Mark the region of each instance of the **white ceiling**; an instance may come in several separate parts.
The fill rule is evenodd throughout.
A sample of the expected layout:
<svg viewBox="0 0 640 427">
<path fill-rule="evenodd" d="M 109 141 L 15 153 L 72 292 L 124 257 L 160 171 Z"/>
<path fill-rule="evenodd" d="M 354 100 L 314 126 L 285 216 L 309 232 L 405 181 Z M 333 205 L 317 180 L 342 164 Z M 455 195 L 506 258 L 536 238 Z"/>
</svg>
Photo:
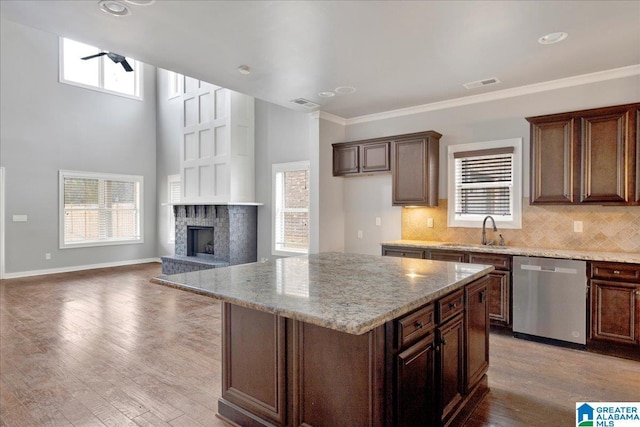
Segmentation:
<svg viewBox="0 0 640 427">
<path fill-rule="evenodd" d="M 308 111 L 289 102 L 300 97 L 321 104 L 321 110 L 345 118 L 349 118 L 442 101 L 640 64 L 640 1 L 285 1 L 180 1 L 158 0 L 149 6 L 129 5 L 132 13 L 124 17 L 113 17 L 99 10 L 97 0 L 45 1 L 1 0 L 0 14 L 4 18 L 87 43 L 291 108 Z M 541 45 L 536 41 L 543 35 L 558 31 L 570 33 L 566 41 L 553 45 Z M 332 90 L 338 86 L 352 86 L 358 89 L 354 94 L 323 98 L 317 96 L 320 91 Z M 501 84 L 470 90 L 465 89 L 461 84 L 497 76 Z M 247 64 L 253 72 L 246 76 L 238 73 L 237 66 Z"/>
</svg>

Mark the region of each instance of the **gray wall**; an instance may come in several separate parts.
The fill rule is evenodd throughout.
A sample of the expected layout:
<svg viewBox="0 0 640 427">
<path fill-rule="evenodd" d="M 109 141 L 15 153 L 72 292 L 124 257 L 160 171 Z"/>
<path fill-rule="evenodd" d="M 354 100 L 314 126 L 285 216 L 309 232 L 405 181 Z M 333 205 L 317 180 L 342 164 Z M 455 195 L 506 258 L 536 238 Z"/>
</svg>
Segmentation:
<svg viewBox="0 0 640 427">
<path fill-rule="evenodd" d="M 0 49 L 2 53 L 0 67 L 0 162 L 6 169 L 6 274 L 52 270 L 99 264 L 113 264 L 156 257 L 156 179 L 155 68 L 144 66 L 144 102 L 58 83 L 58 36 L 2 19 L 0 27 Z M 58 173 L 59 169 L 140 175 L 144 176 L 144 243 L 90 248 L 58 249 Z M 28 215 L 28 223 L 12 222 L 11 216 L 18 214 Z M 52 254 L 52 260 L 44 260 L 47 252 Z"/>
<path fill-rule="evenodd" d="M 157 180 L 157 237 L 157 253 L 161 256 L 175 254 L 175 245 L 169 242 L 170 233 L 169 228 L 169 214 L 173 215 L 168 204 L 168 176 L 180 174 L 180 145 L 182 138 L 182 128 L 180 120 L 182 108 L 182 99 L 180 95 L 169 99 L 168 72 L 162 69 L 157 69 L 157 99 L 156 112 L 157 122 L 156 129 L 157 141 L 156 146 L 157 156 L 156 160 Z"/>
<path fill-rule="evenodd" d="M 308 114 L 293 111 L 280 106 L 256 99 L 255 106 L 255 152 L 256 174 L 256 201 L 265 205 L 258 207 L 258 259 L 275 257 L 271 254 L 271 233 L 272 197 L 271 182 L 272 164 L 277 163 L 311 160 L 310 130 L 310 119 Z"/>
<path fill-rule="evenodd" d="M 577 86 L 453 108 L 355 124 L 346 126 L 346 140 L 355 140 L 429 130 L 435 130 L 442 134 L 440 153 L 440 182 L 439 199 L 447 198 L 447 167 L 446 154 L 448 145 L 519 137 L 523 138 L 523 176 L 524 196 L 528 198 L 529 178 L 529 127 L 525 117 L 635 102 L 640 101 L 640 76 L 624 78 Z M 346 252 L 355 252 L 379 254 L 381 241 L 401 238 L 401 208 L 391 207 L 391 175 L 380 175 L 373 177 L 344 178 L 345 248 Z M 373 227 L 376 216 L 382 216 L 382 229 Z M 358 239 L 355 230 L 363 228 L 363 239 Z"/>
</svg>

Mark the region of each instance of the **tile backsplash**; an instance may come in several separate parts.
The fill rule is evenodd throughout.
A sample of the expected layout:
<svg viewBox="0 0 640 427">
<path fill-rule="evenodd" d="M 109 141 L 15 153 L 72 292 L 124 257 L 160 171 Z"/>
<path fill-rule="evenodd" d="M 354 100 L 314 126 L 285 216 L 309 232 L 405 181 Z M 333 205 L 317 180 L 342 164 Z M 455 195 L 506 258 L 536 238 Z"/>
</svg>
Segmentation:
<svg viewBox="0 0 640 427">
<path fill-rule="evenodd" d="M 588 206 L 531 206 L 527 197 L 523 201 L 523 229 L 499 229 L 499 233 L 503 234 L 507 246 L 575 250 L 617 252 L 640 253 L 640 207 Z M 441 199 L 437 208 L 406 208 L 402 210 L 402 239 L 470 243 L 481 243 L 481 229 L 474 228 L 447 227 L 447 199 Z M 573 231 L 573 221 L 583 221 L 583 233 L 578 233 Z M 487 239 L 498 241 L 498 235 L 487 226 Z M 427 218 L 434 218 L 434 228 L 427 228 Z"/>
</svg>

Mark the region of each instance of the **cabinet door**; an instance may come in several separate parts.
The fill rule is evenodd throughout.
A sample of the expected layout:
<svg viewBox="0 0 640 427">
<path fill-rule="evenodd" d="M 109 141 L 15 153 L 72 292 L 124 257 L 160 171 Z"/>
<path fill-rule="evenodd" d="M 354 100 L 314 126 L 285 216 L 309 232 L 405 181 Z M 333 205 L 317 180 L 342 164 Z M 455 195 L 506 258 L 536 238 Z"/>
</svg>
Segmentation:
<svg viewBox="0 0 640 427">
<path fill-rule="evenodd" d="M 362 163 L 361 168 L 361 172 L 365 173 L 372 172 L 390 171 L 390 155 L 389 142 L 382 142 L 380 143 L 376 143 L 364 144 L 360 147 Z"/>
<path fill-rule="evenodd" d="M 423 339 L 399 354 L 396 359 L 396 379 L 397 405 L 395 413 L 397 427 L 412 426 L 427 426 L 434 425 L 435 417 L 435 365 L 434 334 Z"/>
<path fill-rule="evenodd" d="M 606 202 L 625 203 L 629 202 L 629 182 L 631 177 L 630 160 L 629 122 L 631 113 L 627 107 L 618 109 L 605 109 L 601 112 L 597 111 L 581 117 L 581 131 L 580 140 L 582 167 L 581 175 L 582 175 L 581 203 L 601 203 Z"/>
<path fill-rule="evenodd" d="M 428 135 L 392 141 L 392 205 L 397 206 L 437 206 L 438 200 L 438 170 L 439 154 L 438 139 Z"/>
<path fill-rule="evenodd" d="M 579 189 L 578 182 L 579 177 L 578 172 L 579 152 L 574 136 L 574 118 L 547 118 L 531 122 L 531 155 L 530 204 L 570 204 L 576 202 L 576 194 Z"/>
<path fill-rule="evenodd" d="M 333 147 L 333 175 L 336 176 L 357 173 L 359 172 L 359 149 L 358 145 L 351 145 L 349 146 Z"/>
<path fill-rule="evenodd" d="M 492 323 L 504 326 L 510 326 L 511 317 L 510 314 L 510 289 L 511 283 L 510 276 L 510 272 L 506 271 L 494 271 L 488 274 L 489 280 L 488 286 L 489 300 L 489 317 Z"/>
<path fill-rule="evenodd" d="M 640 204 L 640 107 L 638 107 L 635 112 L 635 144 L 636 162 L 635 181 L 636 189 L 635 196 L 635 200 L 636 204 Z"/>
<path fill-rule="evenodd" d="M 463 364 L 464 350 L 464 322 L 462 314 L 438 328 L 438 340 L 439 344 L 438 363 L 440 374 L 438 384 L 438 389 L 440 393 L 440 407 L 442 424 L 444 425 L 455 411 L 462 400 L 462 396 L 464 392 Z"/>
<path fill-rule="evenodd" d="M 640 345 L 639 330 L 639 299 L 638 292 L 639 285 L 631 283 L 596 280 L 591 280 L 591 297 L 592 325 L 591 338 L 595 340 L 602 340 L 617 343 Z"/>
<path fill-rule="evenodd" d="M 465 305 L 466 309 L 465 314 L 466 331 L 465 338 L 466 342 L 465 387 L 466 394 L 472 389 L 487 371 L 489 364 L 489 313 L 487 299 L 489 277 L 485 277 L 469 285 L 465 289 Z"/>
</svg>

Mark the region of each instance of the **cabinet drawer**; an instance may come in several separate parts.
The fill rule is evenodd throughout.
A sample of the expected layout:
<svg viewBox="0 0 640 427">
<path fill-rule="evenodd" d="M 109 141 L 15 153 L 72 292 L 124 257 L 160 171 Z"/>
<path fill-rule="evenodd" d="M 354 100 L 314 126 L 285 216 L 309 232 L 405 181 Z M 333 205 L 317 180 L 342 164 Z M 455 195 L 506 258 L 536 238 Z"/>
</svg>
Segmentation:
<svg viewBox="0 0 640 427">
<path fill-rule="evenodd" d="M 398 347 L 401 348 L 416 341 L 420 338 L 426 335 L 435 328 L 434 304 L 429 304 L 429 305 L 413 313 L 406 316 L 398 321 L 397 325 Z"/>
<path fill-rule="evenodd" d="M 591 278 L 616 279 L 636 282 L 640 283 L 640 265 L 617 263 L 613 263 L 591 262 L 590 276 Z"/>
<path fill-rule="evenodd" d="M 469 263 L 482 264 L 486 264 L 493 265 L 496 269 L 503 270 L 511 270 L 511 256 L 500 255 L 498 254 L 476 253 L 469 253 Z"/>
<path fill-rule="evenodd" d="M 384 256 L 401 257 L 412 258 L 425 259 L 425 250 L 417 249 L 397 248 L 393 248 L 383 247 L 382 254 Z"/>
<path fill-rule="evenodd" d="M 466 254 L 462 252 L 453 251 L 449 251 L 431 250 L 430 253 L 430 259 L 435 260 L 455 262 L 459 262 L 463 263 L 466 262 Z"/>
<path fill-rule="evenodd" d="M 464 308 L 464 294 L 463 289 L 461 289 L 437 301 L 438 315 L 438 323 L 441 324 L 445 322 L 449 319 L 462 312 Z"/>
</svg>

